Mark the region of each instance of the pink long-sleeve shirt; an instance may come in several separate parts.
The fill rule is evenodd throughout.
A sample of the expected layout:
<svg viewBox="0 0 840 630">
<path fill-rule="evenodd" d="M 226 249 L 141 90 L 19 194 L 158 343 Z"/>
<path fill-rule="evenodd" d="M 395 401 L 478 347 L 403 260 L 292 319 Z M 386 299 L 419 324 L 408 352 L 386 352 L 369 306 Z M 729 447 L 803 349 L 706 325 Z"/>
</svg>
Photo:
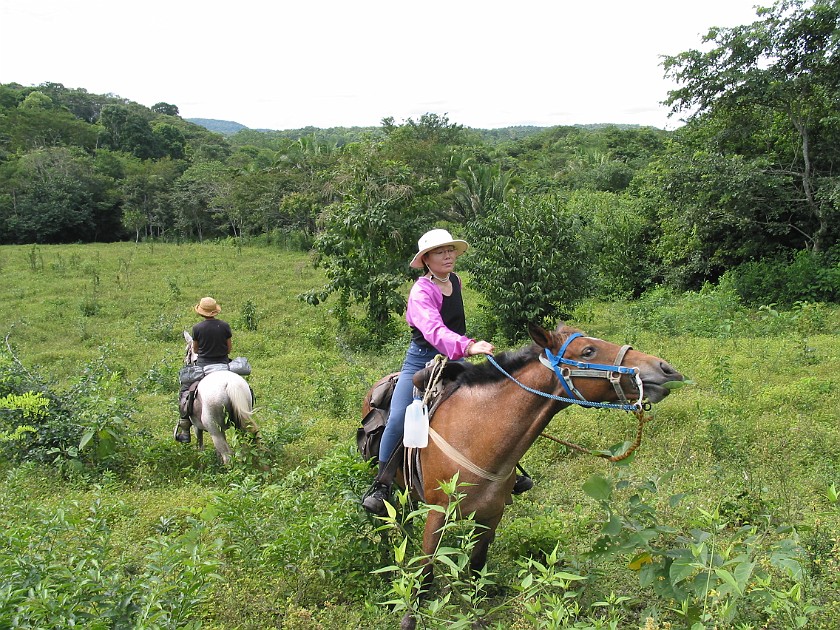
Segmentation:
<svg viewBox="0 0 840 630">
<path fill-rule="evenodd" d="M 417 280 L 410 291 L 406 313 L 406 321 L 421 332 L 428 343 L 452 360 L 464 359 L 467 346 L 475 340 L 459 334 L 446 327 L 440 313 L 444 297 L 440 288 L 428 278 L 424 276 Z"/>
</svg>

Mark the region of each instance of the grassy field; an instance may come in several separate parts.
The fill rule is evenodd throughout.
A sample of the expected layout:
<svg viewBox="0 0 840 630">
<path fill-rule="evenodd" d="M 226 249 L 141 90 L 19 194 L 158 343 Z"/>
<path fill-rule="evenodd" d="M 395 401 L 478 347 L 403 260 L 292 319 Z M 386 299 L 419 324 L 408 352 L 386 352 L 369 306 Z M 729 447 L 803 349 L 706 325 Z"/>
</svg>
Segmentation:
<svg viewBox="0 0 840 630">
<path fill-rule="evenodd" d="M 230 244 L 124 244 L 0 247 L 0 331 L 4 334 L 1 365 L 40 377 L 54 393 L 71 392 L 86 372 L 107 372 L 97 408 L 127 410 L 119 451 L 104 465 L 4 461 L 0 505 L 5 520 L 0 556 L 0 584 L 27 576 L 25 588 L 0 590 L 0 627 L 66 627 L 71 619 L 86 627 L 322 628 L 395 628 L 400 616 L 382 603 L 396 598 L 390 576 L 372 572 L 395 563 L 394 548 L 408 535 L 408 557 L 417 550 L 419 528 L 381 527 L 357 506 L 372 474 L 355 456 L 354 438 L 362 395 L 378 377 L 399 367 L 408 335 L 398 323 L 388 344 L 369 347 L 360 331 L 339 329 L 328 304 L 310 307 L 296 297 L 324 281 L 305 253 Z M 463 595 L 456 580 L 445 587 L 462 598 L 423 618 L 428 627 L 453 627 L 481 606 L 497 627 L 734 628 L 834 628 L 840 625 L 840 505 L 840 426 L 840 307 L 802 303 L 791 311 L 741 309 L 724 289 L 680 296 L 655 291 L 636 303 L 584 303 L 569 322 L 594 335 L 664 357 L 694 381 L 658 405 L 633 463 L 619 467 L 539 439 L 523 461 L 537 485 L 509 506 L 491 551 L 492 581 L 484 600 Z M 173 442 L 178 372 L 183 356 L 182 332 L 198 320 L 191 307 L 204 295 L 216 297 L 234 330 L 234 354 L 249 357 L 265 449 L 257 463 L 240 456 L 228 470 L 219 466 L 214 453 Z M 564 410 L 549 426 L 550 435 L 602 449 L 632 436 L 636 419 L 621 412 L 578 409 Z M 561 554 L 557 567 L 588 579 L 578 584 L 539 572 L 526 579 L 528 557 L 547 563 L 555 546 Z M 466 288 L 468 322 L 484 322 L 479 297 Z M 81 424 L 92 406 L 90 395 L 79 402 Z M 649 571 L 664 562 L 667 579 Z M 8 454 L 16 443 L 0 442 Z"/>
</svg>

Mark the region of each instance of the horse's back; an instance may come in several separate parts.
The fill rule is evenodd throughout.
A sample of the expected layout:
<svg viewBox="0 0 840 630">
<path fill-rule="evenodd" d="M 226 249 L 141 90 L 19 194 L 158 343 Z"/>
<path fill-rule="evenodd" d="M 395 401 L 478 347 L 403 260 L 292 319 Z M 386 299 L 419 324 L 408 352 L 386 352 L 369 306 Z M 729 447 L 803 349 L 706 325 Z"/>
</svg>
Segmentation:
<svg viewBox="0 0 840 630">
<path fill-rule="evenodd" d="M 199 388 L 210 389 L 208 388 L 222 387 L 228 385 L 245 385 L 247 388 L 247 381 L 241 376 L 229 370 L 216 370 L 204 376 L 199 385 Z"/>
<path fill-rule="evenodd" d="M 246 380 L 241 376 L 228 370 L 218 370 L 206 375 L 200 382 L 197 389 L 197 393 L 206 404 L 212 401 L 217 401 L 223 404 L 228 400 L 235 397 L 244 397 L 246 392 L 250 400 L 250 388 Z"/>
</svg>

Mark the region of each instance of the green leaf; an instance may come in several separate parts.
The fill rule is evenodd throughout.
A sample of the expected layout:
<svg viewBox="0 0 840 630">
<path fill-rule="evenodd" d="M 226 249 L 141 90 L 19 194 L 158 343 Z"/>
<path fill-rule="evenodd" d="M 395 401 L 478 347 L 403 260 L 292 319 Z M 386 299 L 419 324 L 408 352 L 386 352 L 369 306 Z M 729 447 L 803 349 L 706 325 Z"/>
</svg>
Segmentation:
<svg viewBox="0 0 840 630">
<path fill-rule="evenodd" d="M 754 562 L 740 562 L 734 569 L 733 573 L 739 587 L 740 592 L 745 592 L 747 585 L 756 565 Z"/>
<path fill-rule="evenodd" d="M 743 591 L 732 574 L 728 571 L 724 569 L 718 568 L 714 570 L 716 575 L 723 581 L 734 589 L 739 595 L 743 595 Z"/>
<path fill-rule="evenodd" d="M 397 563 L 402 563 L 405 557 L 406 550 L 408 541 L 408 538 L 404 538 L 401 544 L 394 548 L 394 553 L 395 559 Z"/>
<path fill-rule="evenodd" d="M 95 434 L 95 430 L 90 429 L 85 432 L 80 441 L 78 449 L 82 450 L 89 442 Z"/>
<path fill-rule="evenodd" d="M 584 492 L 589 496 L 599 501 L 609 501 L 611 498 L 612 486 L 610 481 L 599 475 L 592 475 L 583 485 Z"/>
<path fill-rule="evenodd" d="M 679 389 L 686 386 L 695 384 L 691 379 L 685 379 L 680 381 L 669 381 L 661 385 L 666 389 L 671 390 Z"/>
<path fill-rule="evenodd" d="M 560 572 L 555 573 L 555 576 L 563 580 L 570 581 L 583 581 L 587 579 L 587 577 L 560 571 Z"/>
<path fill-rule="evenodd" d="M 606 522 L 602 528 L 602 533 L 608 536 L 613 537 L 617 535 L 621 532 L 622 525 L 622 521 L 616 514 L 612 514 L 608 522 Z"/>
<path fill-rule="evenodd" d="M 669 577 L 672 584 L 675 585 L 691 576 L 695 571 L 697 567 L 695 563 L 683 560 L 675 560 L 671 565 L 669 572 Z"/>
</svg>

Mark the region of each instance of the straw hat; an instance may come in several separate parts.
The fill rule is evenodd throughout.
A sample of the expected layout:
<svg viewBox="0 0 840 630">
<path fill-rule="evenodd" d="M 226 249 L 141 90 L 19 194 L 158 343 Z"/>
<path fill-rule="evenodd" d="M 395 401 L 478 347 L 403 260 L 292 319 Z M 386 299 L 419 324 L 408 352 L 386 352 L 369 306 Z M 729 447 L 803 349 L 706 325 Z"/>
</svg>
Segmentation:
<svg viewBox="0 0 840 630">
<path fill-rule="evenodd" d="M 203 297 L 199 303 L 195 305 L 194 310 L 200 315 L 207 317 L 212 317 L 221 312 L 221 308 L 213 297 Z"/>
<path fill-rule="evenodd" d="M 469 246 L 466 241 L 454 239 L 448 231 L 443 229 L 434 229 L 425 233 L 418 241 L 418 253 L 415 255 L 410 263 L 410 267 L 420 269 L 424 267 L 422 257 L 431 250 L 446 246 L 453 246 L 459 256 L 467 250 Z"/>
</svg>

